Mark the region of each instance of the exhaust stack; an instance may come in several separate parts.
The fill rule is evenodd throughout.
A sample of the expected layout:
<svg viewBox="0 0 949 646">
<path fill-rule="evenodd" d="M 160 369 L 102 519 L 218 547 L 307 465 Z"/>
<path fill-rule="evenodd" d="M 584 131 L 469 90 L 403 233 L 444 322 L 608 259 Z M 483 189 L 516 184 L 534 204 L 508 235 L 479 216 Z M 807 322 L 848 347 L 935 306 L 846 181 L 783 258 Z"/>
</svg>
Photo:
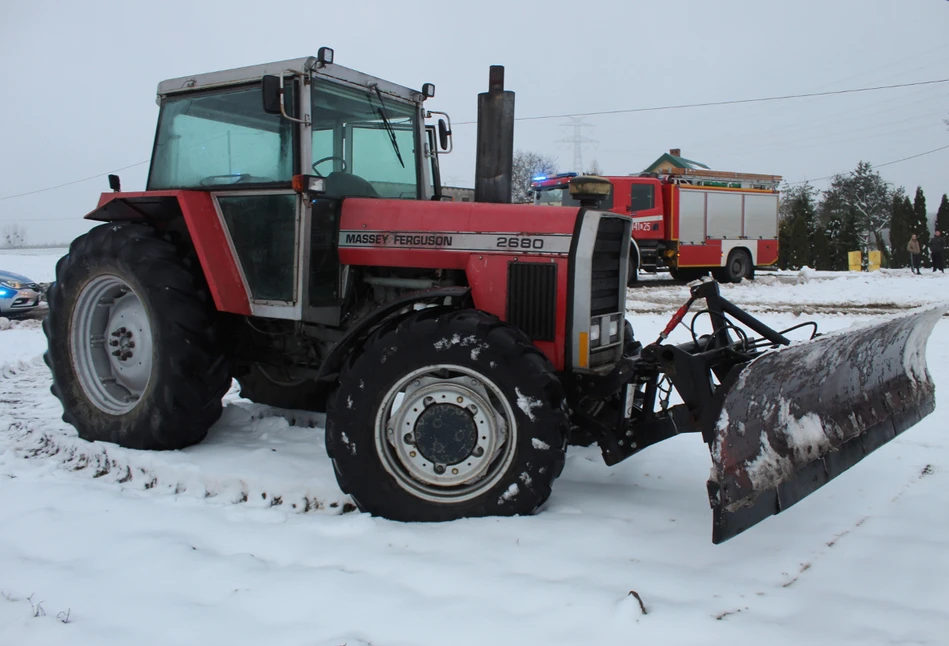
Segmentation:
<svg viewBox="0 0 949 646">
<path fill-rule="evenodd" d="M 478 94 L 478 115 L 475 202 L 504 203 L 512 203 L 514 112 L 515 92 L 504 90 L 504 66 L 492 65 L 489 72 L 489 92 Z"/>
</svg>

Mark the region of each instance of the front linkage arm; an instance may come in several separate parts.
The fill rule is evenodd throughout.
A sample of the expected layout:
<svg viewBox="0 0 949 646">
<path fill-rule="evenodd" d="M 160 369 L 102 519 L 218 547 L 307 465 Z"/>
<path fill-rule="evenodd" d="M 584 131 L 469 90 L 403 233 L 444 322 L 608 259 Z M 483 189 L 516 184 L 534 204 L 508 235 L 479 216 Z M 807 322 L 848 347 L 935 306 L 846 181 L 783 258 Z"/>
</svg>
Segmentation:
<svg viewBox="0 0 949 646">
<path fill-rule="evenodd" d="M 711 443 L 716 420 L 714 400 L 717 387 L 734 368 L 742 366 L 764 352 L 764 348 L 791 344 L 782 332 L 774 330 L 721 296 L 717 282 L 709 280 L 692 286 L 690 299 L 676 312 L 656 341 L 627 356 L 607 375 L 587 381 L 575 417 L 578 424 L 594 436 L 608 465 L 613 465 L 653 444 L 684 432 L 702 432 L 705 443 Z M 693 340 L 677 345 L 663 343 L 675 327 L 681 323 L 695 301 L 705 298 L 706 309 L 696 315 L 709 314 L 712 334 L 697 336 L 692 325 Z M 729 316 L 760 335 L 762 339 L 750 339 L 747 333 L 729 320 Z M 680 394 L 683 404 L 668 406 L 672 386 Z"/>
</svg>

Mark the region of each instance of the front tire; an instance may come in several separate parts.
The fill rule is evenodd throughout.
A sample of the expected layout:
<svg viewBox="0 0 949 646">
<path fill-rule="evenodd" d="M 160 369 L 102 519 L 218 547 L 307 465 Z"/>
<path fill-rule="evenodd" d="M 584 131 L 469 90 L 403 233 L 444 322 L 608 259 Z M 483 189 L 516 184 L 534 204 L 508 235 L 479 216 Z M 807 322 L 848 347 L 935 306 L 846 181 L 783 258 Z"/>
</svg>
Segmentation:
<svg viewBox="0 0 949 646">
<path fill-rule="evenodd" d="M 183 448 L 201 441 L 222 412 L 222 397 L 230 385 L 223 353 L 218 345 L 213 324 L 214 308 L 209 295 L 171 243 L 149 226 L 114 222 L 96 227 L 73 242 L 68 253 L 57 263 L 56 281 L 48 291 L 49 313 L 42 326 L 49 342 L 44 358 L 53 375 L 52 393 L 63 403 L 63 420 L 75 427 L 81 439 L 111 442 L 127 448 L 158 450 Z"/>
<path fill-rule="evenodd" d="M 398 521 L 445 521 L 465 517 L 530 514 L 546 501 L 564 465 L 565 440 L 569 427 L 562 386 L 549 361 L 521 331 L 484 312 L 472 310 L 449 312 L 426 309 L 377 330 L 345 367 L 327 415 L 326 443 L 341 489 L 352 496 L 360 510 Z"/>
</svg>

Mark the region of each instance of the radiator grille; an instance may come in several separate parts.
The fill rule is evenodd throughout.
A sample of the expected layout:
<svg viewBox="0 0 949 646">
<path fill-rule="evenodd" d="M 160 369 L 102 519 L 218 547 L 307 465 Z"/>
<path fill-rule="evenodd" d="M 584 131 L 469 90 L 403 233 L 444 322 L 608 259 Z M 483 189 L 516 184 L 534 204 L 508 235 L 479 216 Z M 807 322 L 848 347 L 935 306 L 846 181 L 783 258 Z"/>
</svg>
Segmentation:
<svg viewBox="0 0 949 646">
<path fill-rule="evenodd" d="M 508 265 L 507 321 L 521 329 L 533 339 L 543 341 L 553 341 L 555 337 L 557 287 L 557 265 L 550 263 L 533 263 L 515 262 Z"/>
<path fill-rule="evenodd" d="M 624 300 L 621 293 L 620 277 L 622 252 L 626 227 L 623 220 L 616 218 L 602 218 L 599 223 L 592 260 L 591 295 L 591 316 L 614 313 L 620 311 Z"/>
</svg>

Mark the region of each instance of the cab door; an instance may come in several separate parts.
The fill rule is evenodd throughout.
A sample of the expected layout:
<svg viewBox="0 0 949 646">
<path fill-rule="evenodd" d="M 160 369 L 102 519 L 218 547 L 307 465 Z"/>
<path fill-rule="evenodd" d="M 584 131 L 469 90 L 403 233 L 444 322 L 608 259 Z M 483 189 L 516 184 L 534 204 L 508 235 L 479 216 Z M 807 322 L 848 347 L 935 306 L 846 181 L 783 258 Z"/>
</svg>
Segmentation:
<svg viewBox="0 0 949 646">
<path fill-rule="evenodd" d="M 218 219 L 224 232 L 254 316 L 299 320 L 301 314 L 303 234 L 306 213 L 301 198 L 291 188 L 292 176 L 300 171 L 301 124 L 279 114 L 265 113 L 261 98 L 263 85 L 258 82 L 163 97 L 148 185 L 149 190 L 183 189 L 209 192 Z M 291 114 L 297 114 L 298 84 L 291 81 L 287 86 L 287 105 Z"/>
<path fill-rule="evenodd" d="M 651 178 L 635 178 L 630 180 L 624 197 L 629 200 L 625 210 L 633 219 L 632 233 L 636 239 L 662 239 L 664 227 L 663 220 L 662 198 L 658 180 Z"/>
</svg>

